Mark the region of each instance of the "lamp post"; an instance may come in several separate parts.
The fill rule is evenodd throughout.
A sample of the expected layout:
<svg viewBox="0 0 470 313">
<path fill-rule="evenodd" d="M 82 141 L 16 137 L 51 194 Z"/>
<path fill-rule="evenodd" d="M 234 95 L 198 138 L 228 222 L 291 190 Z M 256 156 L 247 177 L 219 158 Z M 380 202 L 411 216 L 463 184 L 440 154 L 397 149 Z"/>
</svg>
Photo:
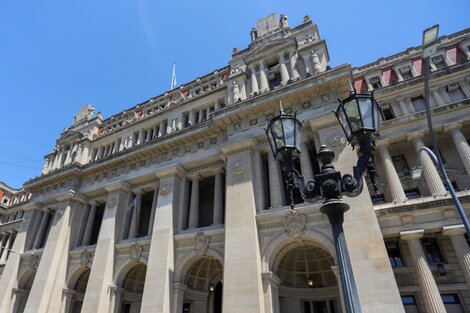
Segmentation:
<svg viewBox="0 0 470 313">
<path fill-rule="evenodd" d="M 366 171 L 370 177 L 375 190 L 377 192 L 377 178 L 375 167 L 374 142 L 379 135 L 378 130 L 380 109 L 372 94 L 358 94 L 352 89 L 348 98 L 339 101 L 339 106 L 335 113 L 349 142 L 354 146 L 358 145 L 360 154 L 357 165 L 353 167 L 353 175 L 347 174 L 343 176 L 337 171 L 332 163 L 335 153 L 323 144 L 317 154 L 317 158 L 321 164 L 320 174 L 315 175 L 313 180 L 306 182 L 294 166 L 295 160 L 300 157 L 300 145 L 302 125 L 296 118 L 296 114 L 286 114 L 281 107 L 280 115 L 275 117 L 269 121 L 266 133 L 275 159 L 281 161 L 285 179 L 290 195 L 291 209 L 294 209 L 293 189 L 298 189 L 303 199 L 312 202 L 318 199 L 323 199 L 321 212 L 327 216 L 331 225 L 340 272 L 346 313 L 362 313 L 343 230 L 344 213 L 351 207 L 342 200 L 342 194 L 352 197 L 358 196 L 362 192 L 363 186 L 363 177 Z"/>
<path fill-rule="evenodd" d="M 431 158 L 443 176 L 446 186 L 450 193 L 457 210 L 468 234 L 470 234 L 470 224 L 463 208 L 458 198 L 444 167 L 435 136 L 433 131 L 432 116 L 429 101 L 429 81 L 430 57 L 437 52 L 437 44 L 439 25 L 437 24 L 429 28 L 428 28 L 423 31 L 422 51 L 422 55 L 424 59 L 424 66 L 425 70 L 424 77 L 424 93 L 427 121 L 433 148 L 433 151 L 423 146 L 419 151 L 419 153 L 424 152 L 431 156 Z"/>
</svg>

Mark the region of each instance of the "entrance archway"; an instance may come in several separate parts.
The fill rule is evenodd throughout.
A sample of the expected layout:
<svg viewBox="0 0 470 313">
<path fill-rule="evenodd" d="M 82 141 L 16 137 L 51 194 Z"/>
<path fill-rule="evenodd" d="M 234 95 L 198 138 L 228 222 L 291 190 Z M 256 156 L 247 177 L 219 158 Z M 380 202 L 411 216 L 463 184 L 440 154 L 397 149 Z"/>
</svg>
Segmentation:
<svg viewBox="0 0 470 313">
<path fill-rule="evenodd" d="M 277 266 L 274 270 L 275 275 L 279 278 L 279 306 L 281 313 L 340 313 L 340 295 L 336 276 L 332 269 L 334 265 L 334 259 L 327 251 L 316 245 L 311 243 L 306 243 L 291 248 L 287 246 L 279 255 L 279 260 L 276 262 Z"/>
<path fill-rule="evenodd" d="M 74 290 L 72 301 L 69 312 L 72 313 L 80 313 L 82 307 L 83 301 L 87 286 L 90 273 L 90 269 L 86 268 L 80 275 L 75 282 L 74 286 L 73 287 L 73 292 Z"/>
<path fill-rule="evenodd" d="M 223 286 L 222 282 L 223 278 L 223 268 L 220 262 L 215 258 L 207 256 L 203 256 L 194 261 L 194 262 L 189 268 L 186 274 L 185 279 L 186 291 L 185 289 L 184 296 L 183 309 L 181 313 L 222 313 L 222 302 Z"/>
<path fill-rule="evenodd" d="M 127 273 L 122 281 L 121 287 L 122 289 L 122 293 L 120 299 L 120 313 L 136 313 L 140 312 L 141 305 L 147 268 L 146 264 L 136 263 Z"/>
<path fill-rule="evenodd" d="M 13 313 L 23 313 L 34 281 L 36 273 L 36 269 L 32 269 L 24 273 L 22 277 L 18 282 L 18 289 L 14 292 L 16 293 L 14 306 Z"/>
</svg>

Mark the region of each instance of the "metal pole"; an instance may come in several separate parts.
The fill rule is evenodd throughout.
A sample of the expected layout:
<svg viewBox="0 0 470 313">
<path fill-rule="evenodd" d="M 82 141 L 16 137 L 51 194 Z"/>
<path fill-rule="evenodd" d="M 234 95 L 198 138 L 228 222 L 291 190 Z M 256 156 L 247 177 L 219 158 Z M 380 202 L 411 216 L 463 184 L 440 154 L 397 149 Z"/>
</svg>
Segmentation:
<svg viewBox="0 0 470 313">
<path fill-rule="evenodd" d="M 334 238 L 337 260 L 339 267 L 343 293 L 345 309 L 345 313 L 362 313 L 362 312 L 356 286 L 349 255 L 343 229 L 344 213 L 349 209 L 349 205 L 343 202 L 342 200 L 335 199 L 333 200 L 326 200 L 324 204 L 321 208 L 321 212 L 328 216 Z"/>
<path fill-rule="evenodd" d="M 425 103 L 427 120 L 428 126 L 434 152 L 435 158 L 432 158 L 434 162 L 438 166 L 439 170 L 444 178 L 445 183 L 450 193 L 460 217 L 466 229 L 467 232 L 470 236 L 470 224 L 463 208 L 458 198 L 444 167 L 440 154 L 437 142 L 433 131 L 432 118 L 429 102 L 429 76 L 430 58 L 428 55 L 425 59 L 425 74 L 424 81 Z M 426 149 L 424 149 L 429 155 L 431 151 L 427 151 Z"/>
</svg>

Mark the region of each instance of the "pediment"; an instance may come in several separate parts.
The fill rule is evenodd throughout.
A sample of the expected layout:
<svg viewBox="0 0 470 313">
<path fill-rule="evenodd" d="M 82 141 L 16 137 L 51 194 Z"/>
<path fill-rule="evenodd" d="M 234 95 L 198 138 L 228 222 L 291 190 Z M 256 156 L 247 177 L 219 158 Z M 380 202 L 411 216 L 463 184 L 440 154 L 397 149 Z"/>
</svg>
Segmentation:
<svg viewBox="0 0 470 313">
<path fill-rule="evenodd" d="M 83 136 L 83 134 L 77 131 L 69 131 L 71 130 L 64 132 L 61 136 L 57 141 L 58 143 L 61 142 L 70 142 L 72 141 L 81 139 Z"/>
<path fill-rule="evenodd" d="M 245 63 L 249 63 L 257 59 L 263 57 L 270 56 L 287 49 L 285 48 L 293 47 L 297 50 L 297 42 L 295 38 L 292 37 L 288 38 L 273 39 L 262 42 L 258 45 L 252 46 L 252 49 L 244 59 Z"/>
</svg>

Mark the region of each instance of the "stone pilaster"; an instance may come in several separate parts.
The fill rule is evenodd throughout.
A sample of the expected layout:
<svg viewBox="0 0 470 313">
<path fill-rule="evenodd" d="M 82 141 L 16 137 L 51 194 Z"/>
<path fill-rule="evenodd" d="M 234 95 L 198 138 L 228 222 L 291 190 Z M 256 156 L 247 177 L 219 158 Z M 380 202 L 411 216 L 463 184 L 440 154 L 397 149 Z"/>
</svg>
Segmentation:
<svg viewBox="0 0 470 313">
<path fill-rule="evenodd" d="M 389 142 L 386 140 L 379 140 L 376 144 L 379 150 L 380 157 L 383 164 L 388 184 L 388 189 L 393 202 L 402 202 L 406 200 L 406 196 L 404 191 L 399 177 L 394 165 L 388 149 Z"/>
<path fill-rule="evenodd" d="M 458 225 L 444 226 L 442 230 L 443 235 L 450 237 L 453 246 L 462 271 L 463 271 L 466 283 L 468 288 L 470 288 L 470 248 L 464 235 L 466 231 L 463 224 Z"/>
<path fill-rule="evenodd" d="M 261 270 L 261 260 L 259 242 L 256 220 L 255 193 L 257 187 L 253 183 L 253 174 L 252 151 L 256 144 L 255 139 L 250 138 L 236 142 L 224 144 L 221 149 L 227 159 L 226 176 L 226 202 L 227 206 L 225 220 L 225 241 L 223 309 L 223 313 L 259 313 L 265 311 Z"/>
<path fill-rule="evenodd" d="M 449 124 L 444 126 L 444 131 L 450 134 L 452 138 L 454 144 L 465 168 L 468 175 L 470 175 L 470 147 L 468 143 L 461 130 L 462 124 L 460 123 Z"/>
<path fill-rule="evenodd" d="M 122 181 L 106 186 L 106 190 L 108 194 L 106 205 L 93 259 L 100 262 L 93 262 L 88 282 L 87 290 L 94 292 L 86 292 L 83 303 L 81 313 L 110 312 L 111 306 L 109 290 L 111 284 L 113 280 L 113 276 L 115 253 L 116 231 L 116 215 L 118 211 L 123 212 L 128 202 L 130 188 L 127 183 Z"/>
<path fill-rule="evenodd" d="M 436 283 L 426 260 L 426 257 L 420 241 L 424 232 L 421 228 L 420 230 L 413 230 L 400 232 L 401 239 L 407 241 L 414 266 L 417 273 L 420 290 L 425 304 L 426 312 L 429 313 L 446 313 L 446 311 L 443 303 Z"/>
<path fill-rule="evenodd" d="M 94 221 L 96 213 L 96 204 L 94 203 L 90 205 L 89 213 L 87 219 L 86 226 L 83 239 L 82 241 L 82 245 L 89 245 L 90 243 Z"/>
<path fill-rule="evenodd" d="M 56 199 L 58 203 L 53 218 L 52 224 L 41 258 L 37 271 L 24 312 L 27 313 L 40 313 L 59 312 L 61 306 L 62 292 L 63 287 L 66 280 L 68 261 L 70 246 L 70 221 L 72 210 L 80 203 L 75 200 L 75 191 L 71 190 Z"/>
<path fill-rule="evenodd" d="M 422 140 L 423 134 L 419 132 L 408 134 L 408 141 L 412 142 L 416 151 L 419 155 L 420 161 L 426 182 L 433 196 L 438 196 L 445 195 L 447 192 L 438 171 L 431 158 L 425 151 L 418 152 L 420 151 L 418 150 L 425 146 Z"/>
<path fill-rule="evenodd" d="M 133 190 L 133 192 L 136 196 L 134 208 L 133 207 L 130 227 L 129 234 L 128 238 L 137 238 L 138 232 L 138 228 L 140 221 L 140 212 L 142 196 L 143 191 L 139 189 L 137 190 Z"/>
<path fill-rule="evenodd" d="M 265 313 L 281 313 L 280 309 L 279 298 L 279 286 L 281 282 L 279 278 L 271 272 L 262 272 L 263 284 L 264 297 L 265 309 Z"/>
<path fill-rule="evenodd" d="M 173 288 L 174 258 L 174 232 L 173 213 L 177 211 L 179 188 L 181 183 L 182 169 L 179 165 L 160 170 L 157 174 L 160 180 L 159 197 L 157 203 L 157 207 L 148 259 L 147 272 L 142 300 L 141 313 L 171 313 L 171 307 Z"/>
<path fill-rule="evenodd" d="M 35 238 L 34 241 L 33 248 L 38 249 L 39 249 L 44 239 L 45 234 L 46 232 L 46 228 L 48 223 L 49 217 L 49 213 L 45 211 L 43 211 L 41 215 L 41 218 L 38 231 L 34 238 Z"/>
<path fill-rule="evenodd" d="M 436 106 L 441 106 L 445 104 L 445 103 L 440 94 L 438 90 L 433 90 L 435 91 L 432 91 L 433 98 L 434 98 Z"/>
<path fill-rule="evenodd" d="M 260 86 L 260 92 L 263 93 L 267 91 L 269 91 L 269 83 L 267 78 L 266 67 L 262 61 L 260 64 Z"/>
<path fill-rule="evenodd" d="M 282 54 L 278 56 L 281 78 L 281 85 L 283 86 L 287 84 L 290 78 L 289 79 L 289 75 L 285 61 L 284 55 Z"/>
</svg>

